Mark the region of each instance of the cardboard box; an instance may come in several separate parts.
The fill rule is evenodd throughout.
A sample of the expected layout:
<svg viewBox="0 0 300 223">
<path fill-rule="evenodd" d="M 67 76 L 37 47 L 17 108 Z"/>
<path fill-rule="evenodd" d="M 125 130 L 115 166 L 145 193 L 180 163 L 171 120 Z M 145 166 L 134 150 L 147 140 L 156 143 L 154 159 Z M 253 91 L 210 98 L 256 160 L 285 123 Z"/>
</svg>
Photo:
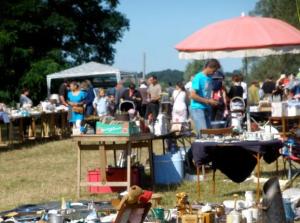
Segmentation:
<svg viewBox="0 0 300 223">
<path fill-rule="evenodd" d="M 288 102 L 287 105 L 287 116 L 300 116 L 300 103 L 298 102 Z"/>
<path fill-rule="evenodd" d="M 183 215 L 182 218 L 182 223 L 198 223 L 198 217 L 195 213 L 194 215 L 192 214 L 185 214 L 187 215 Z"/>
<path fill-rule="evenodd" d="M 272 102 L 272 117 L 279 117 L 286 116 L 287 114 L 287 103 L 285 102 Z"/>
<path fill-rule="evenodd" d="M 125 136 L 128 136 L 135 135 L 140 133 L 140 129 L 139 128 L 135 123 L 136 122 L 117 122 L 108 124 L 106 123 L 100 122 L 96 122 L 96 134 L 103 135 Z"/>
</svg>

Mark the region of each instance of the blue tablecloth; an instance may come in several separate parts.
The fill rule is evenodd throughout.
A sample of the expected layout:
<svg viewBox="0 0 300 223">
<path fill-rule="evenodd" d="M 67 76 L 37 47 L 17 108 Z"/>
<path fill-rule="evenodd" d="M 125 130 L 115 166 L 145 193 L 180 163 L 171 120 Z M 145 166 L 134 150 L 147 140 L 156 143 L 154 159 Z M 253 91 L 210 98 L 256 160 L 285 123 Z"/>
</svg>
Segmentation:
<svg viewBox="0 0 300 223">
<path fill-rule="evenodd" d="M 239 183 L 244 181 L 251 173 L 255 167 L 257 163 L 257 159 L 254 155 L 260 154 L 267 163 L 271 163 L 275 161 L 280 155 L 279 150 L 283 145 L 281 141 L 277 140 L 273 140 L 269 141 L 244 141 L 224 143 L 212 142 L 196 142 L 192 143 L 192 149 L 193 159 L 196 165 L 199 166 L 211 162 L 214 170 L 218 169 L 233 181 Z"/>
</svg>

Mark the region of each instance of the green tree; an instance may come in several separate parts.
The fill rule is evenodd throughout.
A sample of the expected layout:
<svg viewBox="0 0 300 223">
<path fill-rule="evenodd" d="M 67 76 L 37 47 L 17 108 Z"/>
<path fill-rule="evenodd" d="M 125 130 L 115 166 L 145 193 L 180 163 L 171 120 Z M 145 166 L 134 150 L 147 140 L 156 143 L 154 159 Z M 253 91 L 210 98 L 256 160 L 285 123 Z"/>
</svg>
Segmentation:
<svg viewBox="0 0 300 223">
<path fill-rule="evenodd" d="M 2 0 L 0 6 L 0 87 L 1 85 L 0 97 L 9 97 L 6 99 L 11 99 L 17 95 L 16 87 L 20 88 L 22 84 L 29 84 L 33 79 L 40 80 L 36 84 L 32 86 L 31 93 L 36 92 L 37 96 L 44 95 L 41 91 L 47 91 L 37 85 L 43 85 L 46 80 L 44 78 L 46 74 L 44 70 L 53 72 L 61 69 L 69 65 L 75 65 L 92 60 L 103 63 L 112 64 L 114 59 L 115 50 L 113 46 L 117 41 L 120 41 L 124 33 L 129 27 L 129 21 L 125 16 L 116 10 L 117 5 L 119 4 L 119 0 L 86 0 L 82 1 L 74 0 Z M 45 61 L 51 62 L 48 66 Z M 53 52 L 55 55 L 53 60 Z"/>
<path fill-rule="evenodd" d="M 148 74 L 147 73 L 147 77 L 151 76 L 152 75 L 156 75 L 158 79 L 162 86 L 163 87 L 169 86 L 168 85 L 168 83 L 170 83 L 174 86 L 179 81 L 183 81 L 183 72 L 178 70 L 174 70 L 168 69 L 166 70 L 151 72 Z"/>
<path fill-rule="evenodd" d="M 195 60 L 187 64 L 184 74 L 184 79 L 187 81 L 189 81 L 192 75 L 194 75 L 200 71 L 201 71 L 205 64 L 205 61 L 201 60 Z"/>
<path fill-rule="evenodd" d="M 45 99 L 47 95 L 47 90 L 46 92 L 47 87 L 46 82 L 46 75 L 50 73 L 54 73 L 55 72 L 61 68 L 61 65 L 56 61 L 52 58 L 45 58 L 31 64 L 31 66 L 28 72 L 22 77 L 20 81 L 22 86 L 26 86 L 28 88 L 34 90 L 30 90 L 30 96 L 34 103 L 38 103 L 40 99 Z"/>
<path fill-rule="evenodd" d="M 251 74 L 249 79 L 263 81 L 268 76 L 278 77 L 282 73 L 297 73 L 300 65 L 300 55 L 283 55 L 279 56 L 271 56 L 260 58 L 253 58 L 249 64 Z M 256 15 L 267 17 L 271 17 L 283 20 L 292 25 L 300 29 L 299 16 L 299 8 L 297 7 L 297 0 L 259 0 L 256 4 L 255 8 L 251 14 Z"/>
</svg>

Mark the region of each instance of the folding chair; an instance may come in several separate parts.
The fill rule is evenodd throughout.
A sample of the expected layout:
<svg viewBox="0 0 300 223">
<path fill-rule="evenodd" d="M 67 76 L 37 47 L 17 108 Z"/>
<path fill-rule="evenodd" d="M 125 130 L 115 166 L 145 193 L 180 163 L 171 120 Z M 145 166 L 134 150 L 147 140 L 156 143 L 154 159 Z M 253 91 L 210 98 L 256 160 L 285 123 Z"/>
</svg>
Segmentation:
<svg viewBox="0 0 300 223">
<path fill-rule="evenodd" d="M 288 149 L 288 151 L 284 152 L 284 150 L 282 155 L 283 157 L 284 171 L 287 172 L 287 177 L 289 181 L 288 185 L 291 185 L 296 178 L 300 175 L 300 169 L 294 164 L 300 164 L 300 144 L 295 142 L 294 140 L 288 140 L 285 144 L 285 145 Z M 286 169 L 287 164 L 288 162 L 288 169 Z"/>
<path fill-rule="evenodd" d="M 116 218 L 115 223 L 143 223 L 151 207 L 151 203 L 149 201 L 148 203 L 136 204 L 126 204 L 122 206 L 118 213 Z"/>
</svg>

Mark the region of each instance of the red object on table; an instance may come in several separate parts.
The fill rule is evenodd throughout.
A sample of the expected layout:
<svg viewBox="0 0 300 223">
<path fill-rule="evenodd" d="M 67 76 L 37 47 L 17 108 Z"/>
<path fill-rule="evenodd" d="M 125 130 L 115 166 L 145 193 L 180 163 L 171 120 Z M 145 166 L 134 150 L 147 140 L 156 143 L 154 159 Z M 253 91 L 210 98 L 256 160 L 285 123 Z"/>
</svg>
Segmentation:
<svg viewBox="0 0 300 223">
<path fill-rule="evenodd" d="M 126 168 L 108 168 L 106 171 L 107 181 L 113 182 L 118 181 L 122 181 L 126 182 L 127 178 L 127 175 Z M 100 186 L 89 186 L 88 188 L 88 192 L 96 194 L 107 193 L 119 192 L 127 189 L 125 188 L 127 187 L 120 187 Z M 88 177 L 88 182 L 99 182 L 101 176 L 100 169 L 95 169 L 93 170 L 89 170 L 88 172 L 87 179 Z M 139 169 L 137 168 L 132 168 L 131 185 L 140 185 L 140 176 Z"/>
<path fill-rule="evenodd" d="M 140 194 L 139 201 L 142 203 L 147 203 L 152 197 L 153 192 L 152 191 L 144 190 L 143 194 L 141 196 Z"/>
</svg>

